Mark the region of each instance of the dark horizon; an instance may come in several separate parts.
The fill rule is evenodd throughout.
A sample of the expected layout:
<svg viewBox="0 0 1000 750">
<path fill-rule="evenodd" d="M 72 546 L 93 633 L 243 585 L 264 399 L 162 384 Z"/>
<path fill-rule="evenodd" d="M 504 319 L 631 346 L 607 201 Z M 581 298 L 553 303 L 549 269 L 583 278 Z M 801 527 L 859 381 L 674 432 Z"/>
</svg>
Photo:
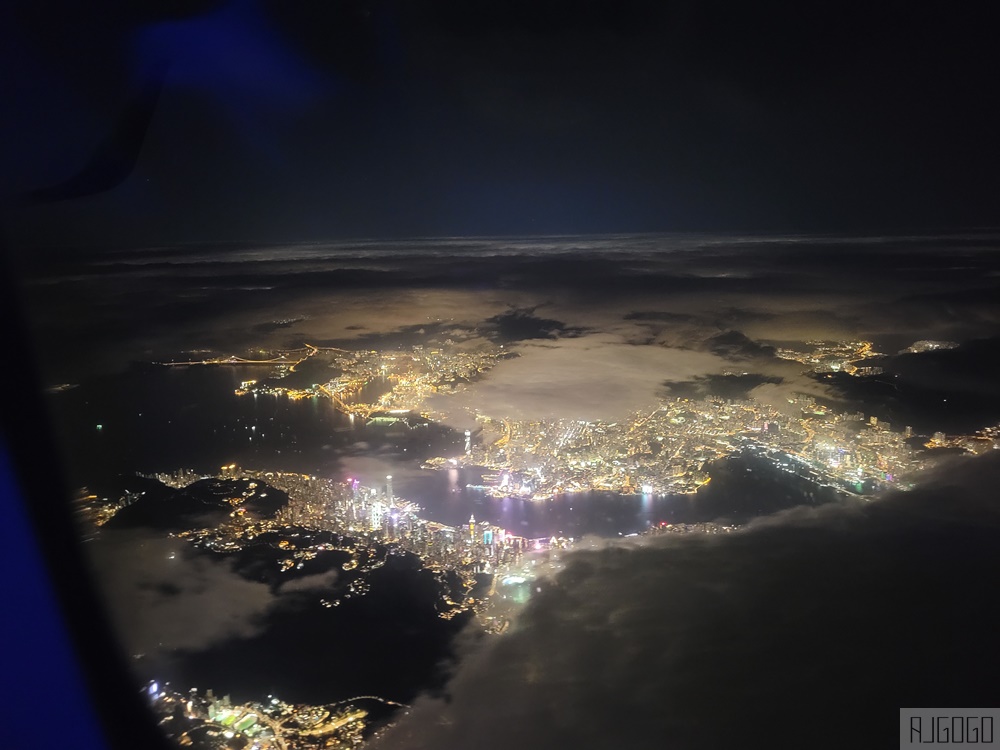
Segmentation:
<svg viewBox="0 0 1000 750">
<path fill-rule="evenodd" d="M 276 239 L 212 239 L 208 238 L 146 243 L 101 241 L 97 239 L 91 242 L 55 241 L 36 244 L 26 237 L 8 244 L 8 248 L 25 270 L 30 268 L 31 253 L 93 251 L 103 254 L 141 253 L 155 251 L 180 251 L 186 248 L 200 248 L 223 252 L 230 249 L 273 248 L 308 246 L 368 244 L 404 245 L 408 243 L 423 245 L 455 241 L 481 242 L 500 241 L 592 240 L 630 238 L 747 240 L 779 243 L 790 240 L 872 241 L 898 243 L 909 241 L 922 242 L 954 240 L 960 242 L 980 240 L 991 241 L 1000 239 L 1000 224 L 992 225 L 952 227 L 939 226 L 929 227 L 912 226 L 877 229 L 704 229 L 580 232 L 468 234 L 444 235 L 354 235 Z"/>
</svg>

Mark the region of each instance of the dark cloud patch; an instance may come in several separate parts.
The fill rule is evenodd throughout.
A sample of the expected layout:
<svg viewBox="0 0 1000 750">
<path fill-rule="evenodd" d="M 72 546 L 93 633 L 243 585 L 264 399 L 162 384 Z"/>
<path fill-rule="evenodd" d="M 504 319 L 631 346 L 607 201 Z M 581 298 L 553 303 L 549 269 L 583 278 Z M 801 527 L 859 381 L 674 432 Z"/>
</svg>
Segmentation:
<svg viewBox="0 0 1000 750">
<path fill-rule="evenodd" d="M 774 319 L 775 313 L 731 306 L 719 311 L 715 316 L 715 320 L 718 325 L 723 328 L 732 328 L 738 325 L 743 325 L 751 321 L 764 321 Z"/>
<path fill-rule="evenodd" d="M 701 399 L 714 396 L 722 399 L 743 400 L 748 399 L 751 391 L 755 388 L 766 383 L 779 384 L 783 382 L 781 377 L 750 373 L 745 374 L 712 374 L 685 381 L 668 381 L 663 384 L 665 389 L 664 396 L 671 398 Z"/>
<path fill-rule="evenodd" d="M 534 315 L 537 307 L 529 308 L 513 308 L 486 320 L 482 328 L 488 337 L 497 342 L 506 343 L 537 339 L 555 339 L 561 337 L 576 337 L 584 334 L 586 329 L 568 326 L 563 322 Z"/>
<path fill-rule="evenodd" d="M 157 593 L 165 597 L 176 596 L 180 595 L 184 591 L 177 585 L 170 582 L 162 582 L 146 587 L 152 589 Z"/>
<path fill-rule="evenodd" d="M 694 315 L 683 313 L 656 311 L 636 311 L 628 313 L 624 317 L 625 320 L 631 320 L 645 322 L 687 323 L 697 319 Z"/>
<path fill-rule="evenodd" d="M 706 389 L 700 379 L 696 379 L 685 381 L 666 381 L 663 383 L 664 391 L 663 395 L 668 398 L 687 399 L 699 399 L 704 397 L 706 393 Z"/>
<path fill-rule="evenodd" d="M 771 357 L 775 352 L 774 347 L 756 342 L 739 331 L 730 330 L 711 337 L 706 343 L 705 347 L 709 351 L 719 356 L 734 360 L 744 360 L 756 357 Z"/>
<path fill-rule="evenodd" d="M 253 326 L 251 332 L 265 334 L 272 333 L 277 330 L 290 328 L 297 323 L 302 322 L 303 318 L 290 319 L 277 321 L 270 321 Z"/>
<path fill-rule="evenodd" d="M 376 748 L 448 748 L 652 747 L 715 748 L 766 744 L 823 748 L 893 744 L 899 706 L 995 705 L 1000 695 L 995 679 L 1000 659 L 995 633 L 1000 624 L 1000 605 L 990 591 L 990 573 L 1000 567 L 1000 509 L 993 489 L 1000 480 L 1000 456 L 991 456 L 950 466 L 921 488 L 867 503 L 853 502 L 792 510 L 731 535 L 660 537 L 638 546 L 602 545 L 567 556 L 564 571 L 543 582 L 509 634 L 468 649 L 446 690 L 448 699 L 423 698 Z"/>
</svg>

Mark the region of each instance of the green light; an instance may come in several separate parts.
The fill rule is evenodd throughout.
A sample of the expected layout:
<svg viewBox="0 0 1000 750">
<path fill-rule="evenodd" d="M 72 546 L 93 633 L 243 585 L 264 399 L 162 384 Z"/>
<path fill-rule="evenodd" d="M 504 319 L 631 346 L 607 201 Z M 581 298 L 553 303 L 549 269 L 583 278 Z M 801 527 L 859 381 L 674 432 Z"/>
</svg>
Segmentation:
<svg viewBox="0 0 1000 750">
<path fill-rule="evenodd" d="M 103 425 L 101 424 L 97 424 L 96 427 L 97 431 L 101 431 L 103 429 Z"/>
</svg>

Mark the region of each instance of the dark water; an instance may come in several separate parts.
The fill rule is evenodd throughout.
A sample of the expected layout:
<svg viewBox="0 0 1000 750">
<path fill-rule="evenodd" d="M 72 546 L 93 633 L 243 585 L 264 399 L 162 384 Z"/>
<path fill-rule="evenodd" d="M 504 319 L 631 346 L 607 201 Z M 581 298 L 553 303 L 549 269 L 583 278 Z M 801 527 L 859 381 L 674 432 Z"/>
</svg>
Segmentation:
<svg viewBox="0 0 1000 750">
<path fill-rule="evenodd" d="M 286 470 L 335 476 L 339 469 L 339 457 L 350 445 L 362 442 L 370 448 L 402 452 L 404 447 L 414 455 L 431 455 L 459 442 L 459 436 L 437 426 L 398 431 L 365 426 L 363 419 L 353 422 L 324 398 L 293 400 L 283 396 L 236 396 L 234 392 L 243 380 L 267 378 L 266 367 L 194 366 L 183 368 L 139 366 L 120 374 L 98 378 L 49 397 L 54 432 L 63 445 L 65 462 L 74 483 L 83 485 L 117 473 L 172 471 L 180 467 L 215 474 L 221 465 L 234 462 L 253 468 Z M 376 383 L 362 397 L 376 396 L 385 389 Z"/>
<path fill-rule="evenodd" d="M 588 534 L 611 536 L 640 532 L 659 523 L 695 523 L 713 521 L 744 522 L 752 518 L 803 504 L 816 505 L 837 500 L 843 497 L 830 488 L 822 488 L 804 479 L 781 471 L 765 459 L 747 454 L 740 454 L 714 462 L 708 468 L 713 480 L 693 495 L 667 495 L 663 496 L 621 495 L 609 492 L 583 492 L 541 501 L 490 497 L 482 490 L 465 487 L 481 481 L 482 472 L 472 468 L 424 472 L 420 477 L 397 481 L 400 494 L 421 504 L 428 518 L 451 525 L 463 525 L 473 513 L 477 521 L 487 521 L 516 534 L 532 538 L 554 536 L 578 537 Z"/>
<path fill-rule="evenodd" d="M 992 374 L 995 370 L 984 363 L 977 369 L 975 381 L 962 372 L 941 373 L 934 382 L 929 376 L 923 383 L 910 380 L 905 372 L 900 376 L 890 371 L 877 376 L 854 377 L 841 373 L 825 375 L 818 379 L 836 389 L 867 414 L 877 416 L 880 421 L 887 421 L 899 428 L 909 424 L 919 434 L 929 435 L 939 430 L 951 434 L 967 434 L 1000 421 L 1000 391 Z M 888 368 L 904 358 L 896 358 L 887 363 Z"/>
</svg>

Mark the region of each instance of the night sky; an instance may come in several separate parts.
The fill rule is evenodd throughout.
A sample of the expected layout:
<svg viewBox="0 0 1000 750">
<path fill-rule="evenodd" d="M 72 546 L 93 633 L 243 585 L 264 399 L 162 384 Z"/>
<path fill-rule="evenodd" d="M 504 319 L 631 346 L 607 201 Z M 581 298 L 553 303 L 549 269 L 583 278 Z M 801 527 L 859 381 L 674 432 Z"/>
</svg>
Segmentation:
<svg viewBox="0 0 1000 750">
<path fill-rule="evenodd" d="M 993 100 L 997 67 L 996 13 L 983 4 L 912 3 L 828 4 L 613 1 L 280 3 L 263 0 L 130 4 L 113 0 L 82 4 L 65 1 L 13 3 L 3 13 L 3 122 L 3 191 L 17 197 L 5 223 L 15 244 L 149 244 L 211 240 L 289 241 L 343 237 L 431 236 L 685 230 L 880 231 L 996 226 L 1000 201 L 999 118 Z"/>
</svg>

